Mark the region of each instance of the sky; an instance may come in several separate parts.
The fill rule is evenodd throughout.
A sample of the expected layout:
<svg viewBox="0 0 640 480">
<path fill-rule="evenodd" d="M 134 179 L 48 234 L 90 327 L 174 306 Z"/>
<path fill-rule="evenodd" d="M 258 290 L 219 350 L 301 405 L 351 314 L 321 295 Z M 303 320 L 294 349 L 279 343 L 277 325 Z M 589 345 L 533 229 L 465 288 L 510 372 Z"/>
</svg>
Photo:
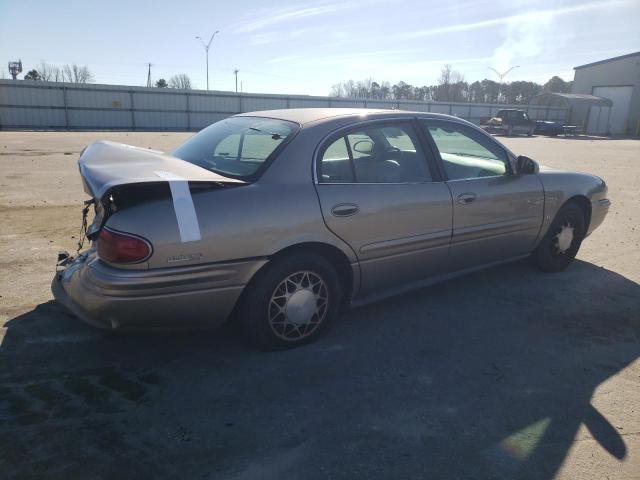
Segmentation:
<svg viewBox="0 0 640 480">
<path fill-rule="evenodd" d="M 76 63 L 89 66 L 99 84 L 146 85 L 149 61 L 153 80 L 184 72 L 191 78 L 195 88 L 206 89 L 205 51 L 197 36 L 207 39 L 218 29 L 209 52 L 210 89 L 235 90 L 234 69 L 245 92 L 328 95 L 332 85 L 347 80 L 403 81 L 418 86 L 435 84 L 443 64 L 449 64 L 470 82 L 496 76 L 489 67 L 502 72 L 516 65 L 505 80 L 527 80 L 544 83 L 554 74 L 571 81 L 575 66 L 640 50 L 640 0 L 581 1 L 515 0 L 414 0 L 242 1 L 175 1 L 14 0 L 0 0 L 0 44 L 1 78 L 8 78 L 7 61 L 22 59 L 25 72 L 44 61 L 56 65 Z"/>
</svg>

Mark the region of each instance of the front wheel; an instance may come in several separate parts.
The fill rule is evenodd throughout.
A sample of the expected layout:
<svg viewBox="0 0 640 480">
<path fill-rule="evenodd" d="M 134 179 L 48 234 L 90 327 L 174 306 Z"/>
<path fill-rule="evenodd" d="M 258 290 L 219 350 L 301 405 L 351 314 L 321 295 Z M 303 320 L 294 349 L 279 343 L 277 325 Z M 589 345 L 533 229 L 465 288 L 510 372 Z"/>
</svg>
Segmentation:
<svg viewBox="0 0 640 480">
<path fill-rule="evenodd" d="M 273 350 L 296 347 L 313 341 L 323 333 L 337 317 L 341 303 L 341 295 L 340 280 L 333 266 L 324 257 L 311 253 L 294 253 L 289 256 L 277 258 L 261 270 L 247 287 L 248 291 L 243 295 L 239 311 L 239 319 L 246 333 L 255 345 L 264 350 Z"/>
<path fill-rule="evenodd" d="M 586 232 L 586 223 L 584 211 L 576 203 L 569 203 L 560 209 L 544 237 L 531 256 L 532 263 L 541 270 L 548 272 L 559 272 L 568 267 L 574 260 Z"/>
</svg>

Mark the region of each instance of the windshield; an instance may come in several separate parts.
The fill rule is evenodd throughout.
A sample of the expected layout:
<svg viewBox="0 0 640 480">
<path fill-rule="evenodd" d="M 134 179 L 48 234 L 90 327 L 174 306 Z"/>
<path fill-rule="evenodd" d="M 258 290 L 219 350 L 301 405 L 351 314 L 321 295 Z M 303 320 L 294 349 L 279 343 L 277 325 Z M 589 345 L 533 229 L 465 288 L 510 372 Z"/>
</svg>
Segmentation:
<svg viewBox="0 0 640 480">
<path fill-rule="evenodd" d="M 219 174 L 236 178 L 247 179 L 252 178 L 281 145 L 294 133 L 297 127 L 294 123 L 286 121 L 255 117 L 231 117 L 211 125 L 192 137 L 174 151 L 173 155 L 179 158 Z"/>
</svg>

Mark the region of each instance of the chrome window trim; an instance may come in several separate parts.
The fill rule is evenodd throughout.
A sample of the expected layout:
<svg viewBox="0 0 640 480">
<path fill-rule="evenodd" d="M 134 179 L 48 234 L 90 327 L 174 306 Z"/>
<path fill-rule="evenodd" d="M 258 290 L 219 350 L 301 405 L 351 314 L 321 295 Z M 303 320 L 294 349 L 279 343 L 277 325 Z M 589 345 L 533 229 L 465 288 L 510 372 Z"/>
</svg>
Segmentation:
<svg viewBox="0 0 640 480">
<path fill-rule="evenodd" d="M 423 119 L 427 119 L 430 117 L 422 117 L 414 115 L 400 116 L 362 120 L 336 129 L 325 135 L 317 144 L 314 151 L 312 165 L 313 181 L 315 185 L 397 185 L 420 184 L 425 184 L 444 183 L 441 181 L 419 182 L 320 182 L 318 178 L 317 166 L 320 153 L 324 148 L 326 144 L 331 138 L 340 136 L 341 132 L 355 128 L 363 125 L 367 125 L 379 123 L 385 123 L 401 121 L 410 123 L 416 120 Z M 453 123 L 462 123 L 453 121 Z M 420 148 L 424 148 L 421 144 Z M 425 155 L 425 162 L 427 160 Z"/>
<path fill-rule="evenodd" d="M 494 175 L 490 176 L 474 177 L 465 178 L 457 179 L 450 179 L 446 180 L 447 183 L 454 182 L 468 181 L 475 180 L 484 179 L 501 178 L 509 176 L 513 176 L 514 175 L 510 173 L 506 175 Z"/>
</svg>

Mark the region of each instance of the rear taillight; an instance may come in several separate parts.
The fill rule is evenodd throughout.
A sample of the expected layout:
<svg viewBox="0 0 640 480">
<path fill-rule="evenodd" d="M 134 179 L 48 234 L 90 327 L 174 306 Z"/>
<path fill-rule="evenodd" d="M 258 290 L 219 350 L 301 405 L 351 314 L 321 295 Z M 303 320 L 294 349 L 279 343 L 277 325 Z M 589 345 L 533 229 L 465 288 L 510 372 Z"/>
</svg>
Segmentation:
<svg viewBox="0 0 640 480">
<path fill-rule="evenodd" d="M 130 234 L 119 232 L 102 227 L 97 240 L 97 251 L 100 258 L 108 262 L 123 264 L 139 263 L 145 260 L 151 255 L 152 251 L 151 244 L 143 238 Z"/>
</svg>

